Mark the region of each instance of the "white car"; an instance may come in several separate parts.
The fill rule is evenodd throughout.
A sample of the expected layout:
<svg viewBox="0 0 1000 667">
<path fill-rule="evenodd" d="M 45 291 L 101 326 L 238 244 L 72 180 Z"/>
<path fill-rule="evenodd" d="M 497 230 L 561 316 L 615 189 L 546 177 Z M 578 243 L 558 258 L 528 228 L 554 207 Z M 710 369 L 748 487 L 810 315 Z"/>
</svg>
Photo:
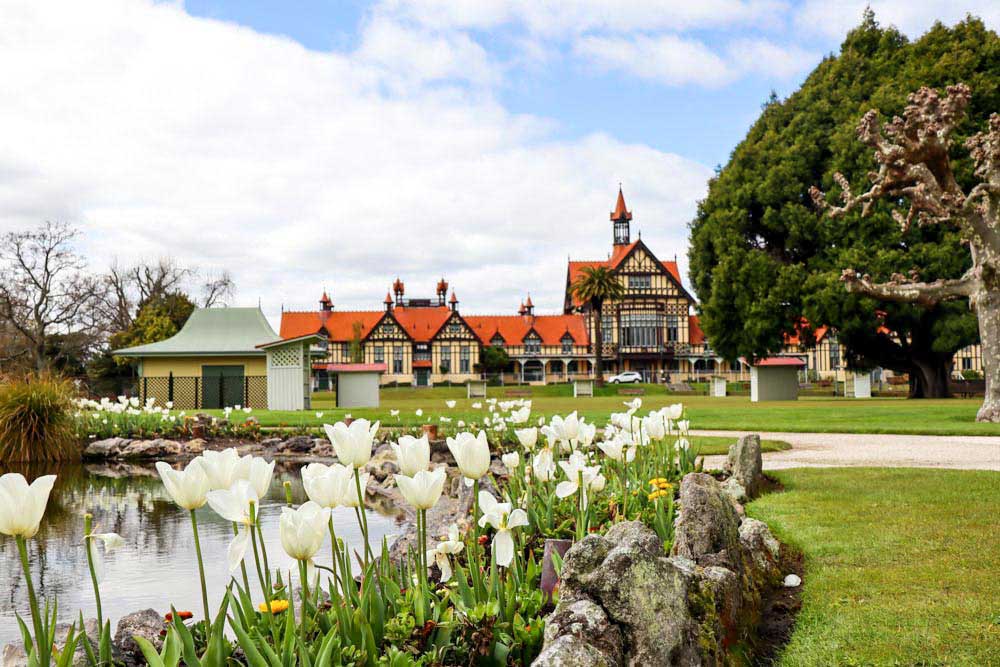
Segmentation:
<svg viewBox="0 0 1000 667">
<path fill-rule="evenodd" d="M 613 384 L 628 383 L 638 383 L 643 381 L 642 375 L 640 373 L 633 371 L 625 371 L 609 378 L 609 382 Z"/>
</svg>

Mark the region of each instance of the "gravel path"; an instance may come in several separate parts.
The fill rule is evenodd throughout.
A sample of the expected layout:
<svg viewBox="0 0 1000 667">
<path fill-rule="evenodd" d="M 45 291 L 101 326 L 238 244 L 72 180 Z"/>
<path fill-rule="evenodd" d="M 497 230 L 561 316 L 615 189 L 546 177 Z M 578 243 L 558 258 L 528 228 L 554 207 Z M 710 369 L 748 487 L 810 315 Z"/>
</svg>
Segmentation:
<svg viewBox="0 0 1000 667">
<path fill-rule="evenodd" d="M 880 467 L 923 467 L 965 469 L 1000 470 L 1000 436 L 945 436 L 866 434 L 760 432 L 761 439 L 786 441 L 793 446 L 790 450 L 763 453 L 764 469 L 776 469 L 798 467 L 869 466 Z M 750 432 L 743 431 L 696 430 L 693 435 L 736 437 Z M 726 456 L 705 456 L 706 469 L 722 468 Z"/>
</svg>

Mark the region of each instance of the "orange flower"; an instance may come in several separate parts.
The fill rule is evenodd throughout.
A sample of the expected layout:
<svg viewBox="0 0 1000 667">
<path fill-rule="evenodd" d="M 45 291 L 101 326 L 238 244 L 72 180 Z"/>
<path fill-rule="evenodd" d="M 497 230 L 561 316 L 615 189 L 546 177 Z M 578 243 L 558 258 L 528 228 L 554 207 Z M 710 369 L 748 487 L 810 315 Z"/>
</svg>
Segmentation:
<svg viewBox="0 0 1000 667">
<path fill-rule="evenodd" d="M 182 620 L 186 620 L 193 617 L 193 613 L 190 611 L 177 611 L 176 613 L 178 618 Z M 168 622 L 172 622 L 173 618 L 173 612 L 168 612 L 165 616 L 165 620 Z"/>
<path fill-rule="evenodd" d="M 277 614 L 287 610 L 289 606 L 288 600 L 281 599 L 271 600 L 270 610 L 272 614 Z M 258 608 L 260 612 L 266 612 L 269 610 L 266 602 L 259 604 Z"/>
</svg>

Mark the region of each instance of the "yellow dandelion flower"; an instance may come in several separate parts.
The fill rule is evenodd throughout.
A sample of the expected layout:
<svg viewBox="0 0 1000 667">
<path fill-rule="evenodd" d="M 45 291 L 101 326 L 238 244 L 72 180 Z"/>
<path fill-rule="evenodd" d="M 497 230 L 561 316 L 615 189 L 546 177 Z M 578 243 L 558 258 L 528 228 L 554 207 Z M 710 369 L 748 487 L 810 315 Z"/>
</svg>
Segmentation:
<svg viewBox="0 0 1000 667">
<path fill-rule="evenodd" d="M 280 599 L 276 599 L 271 602 L 271 614 L 277 614 L 286 611 L 289 606 L 288 600 Z M 259 604 L 258 608 L 260 612 L 267 612 L 268 608 L 267 603 L 265 602 Z"/>
</svg>

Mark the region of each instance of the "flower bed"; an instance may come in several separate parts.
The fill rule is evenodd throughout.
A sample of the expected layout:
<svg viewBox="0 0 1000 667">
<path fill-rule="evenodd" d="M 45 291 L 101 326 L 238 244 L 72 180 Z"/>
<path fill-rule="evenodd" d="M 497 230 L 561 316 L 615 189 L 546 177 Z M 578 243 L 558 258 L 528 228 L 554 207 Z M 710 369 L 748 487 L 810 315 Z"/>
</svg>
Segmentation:
<svg viewBox="0 0 1000 667">
<path fill-rule="evenodd" d="M 198 564 L 192 563 L 192 576 L 202 579 L 202 609 L 193 615 L 172 611 L 163 634 L 135 640 L 150 665 L 224 665 L 234 662 L 261 667 L 280 664 L 409 665 L 530 664 L 543 649 L 546 616 L 560 597 L 542 582 L 544 570 L 559 572 L 562 562 L 557 554 L 544 562 L 546 539 L 567 539 L 581 546 L 593 535 L 632 523 L 647 527 L 659 556 L 667 556 L 674 542 L 675 500 L 681 478 L 701 468 L 687 437 L 689 425 L 679 404 L 640 415 L 642 400 L 636 397 L 600 429 L 573 414 L 530 426 L 531 400 L 485 401 L 478 430 L 459 430 L 446 441 L 454 466 L 433 456 L 427 434 L 400 435 L 392 445 L 397 471 L 382 482 L 408 504 L 414 527 L 400 559 L 394 561 L 386 548 L 377 556 L 369 543 L 365 511 L 373 449 L 380 434 L 380 424 L 358 419 L 324 427 L 339 463 L 310 463 L 300 473 L 309 501 L 295 508 L 289 495 L 278 525 L 282 549 L 300 565 L 294 581 L 271 569 L 257 510 L 270 483 L 275 463 L 231 449 L 205 452 L 183 465 L 159 462 L 156 469 L 177 505 L 189 511 Z M 233 526 L 234 537 L 227 553 L 232 579 L 225 599 L 209 601 L 205 590 L 195 510 L 206 504 Z M 0 477 L 0 490 L 21 513 L 17 520 L 0 511 L 0 532 L 14 536 L 21 550 L 37 530 L 54 477 L 41 477 L 29 487 L 19 474 Z M 107 419 L 130 432 L 172 422 L 168 411 L 124 401 L 82 405 L 90 422 Z M 51 642 L 32 639 L 50 636 L 54 622 L 30 590 L 31 625 L 24 623 L 24 640 L 38 665 L 65 660 L 80 639 L 71 627 L 61 649 L 53 655 Z M 366 547 L 355 563 L 336 534 L 329 512 L 336 507 L 354 507 Z M 91 665 L 111 659 L 110 622 L 100 614 L 100 587 L 94 578 L 98 632 L 81 640 Z M 92 561 L 100 543 L 112 550 L 121 539 L 115 534 L 94 534 L 88 524 L 86 557 Z M 440 524 L 446 487 L 456 486 L 472 507 L 448 499 L 454 521 Z M 264 593 L 263 601 L 250 596 L 252 578 Z M 25 578 L 32 582 L 25 559 Z"/>
</svg>

